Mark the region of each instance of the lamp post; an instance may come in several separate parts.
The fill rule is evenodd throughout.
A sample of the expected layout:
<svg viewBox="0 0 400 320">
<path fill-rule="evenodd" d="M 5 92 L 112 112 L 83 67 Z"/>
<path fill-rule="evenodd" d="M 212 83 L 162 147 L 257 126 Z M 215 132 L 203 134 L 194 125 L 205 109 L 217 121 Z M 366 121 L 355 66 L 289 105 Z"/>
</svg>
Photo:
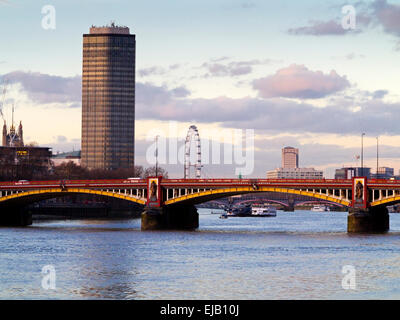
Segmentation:
<svg viewBox="0 0 400 320">
<path fill-rule="evenodd" d="M 379 143 L 378 140 L 379 142 L 379 138 L 378 136 L 376 137 L 377 143 L 377 151 L 376 155 L 377 153 L 376 172 L 376 177 L 378 180 L 379 176 L 378 172 L 379 164 L 379 151 L 378 147 Z"/>
<path fill-rule="evenodd" d="M 156 154 L 155 152 L 156 158 L 156 163 L 155 172 L 156 178 L 158 175 L 158 139 L 159 135 L 156 135 L 155 139 L 156 141 Z"/>
<path fill-rule="evenodd" d="M 364 176 L 363 163 L 363 138 L 365 134 L 366 133 L 362 133 L 361 138 L 361 176 Z"/>
</svg>

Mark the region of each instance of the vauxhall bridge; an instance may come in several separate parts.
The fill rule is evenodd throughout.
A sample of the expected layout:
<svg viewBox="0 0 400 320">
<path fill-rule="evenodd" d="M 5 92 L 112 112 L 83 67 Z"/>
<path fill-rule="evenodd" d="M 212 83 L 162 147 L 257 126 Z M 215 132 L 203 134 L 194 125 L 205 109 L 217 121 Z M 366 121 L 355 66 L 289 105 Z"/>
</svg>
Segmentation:
<svg viewBox="0 0 400 320">
<path fill-rule="evenodd" d="M 389 216 L 386 207 L 400 202 L 400 180 L 368 179 L 364 177 L 356 177 L 344 180 L 336 179 L 185 179 L 167 179 L 160 177 L 150 177 L 146 179 L 91 180 L 20 181 L 16 182 L 0 182 L 0 224 L 6 225 L 11 222 L 18 225 L 31 225 L 31 218 L 26 210 L 21 210 L 27 205 L 47 199 L 77 194 L 90 194 L 116 198 L 142 205 L 143 209 L 141 230 L 170 229 L 197 229 L 199 221 L 195 205 L 222 198 L 237 195 L 265 192 L 282 193 L 305 196 L 324 201 L 329 201 L 349 208 L 347 232 L 384 232 L 389 230 Z"/>
</svg>

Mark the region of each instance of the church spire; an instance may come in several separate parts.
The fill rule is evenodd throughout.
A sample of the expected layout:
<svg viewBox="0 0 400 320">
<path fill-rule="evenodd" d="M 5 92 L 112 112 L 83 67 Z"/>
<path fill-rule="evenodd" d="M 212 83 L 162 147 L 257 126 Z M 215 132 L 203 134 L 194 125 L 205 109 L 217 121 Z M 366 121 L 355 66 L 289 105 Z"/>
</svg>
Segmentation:
<svg viewBox="0 0 400 320">
<path fill-rule="evenodd" d="M 6 121 L 4 120 L 3 130 L 2 134 L 3 132 L 2 139 L 2 146 L 7 146 L 7 130 Z"/>
<path fill-rule="evenodd" d="M 20 146 L 24 146 L 23 137 L 23 131 L 22 122 L 21 120 L 19 125 L 18 132 Z"/>
</svg>

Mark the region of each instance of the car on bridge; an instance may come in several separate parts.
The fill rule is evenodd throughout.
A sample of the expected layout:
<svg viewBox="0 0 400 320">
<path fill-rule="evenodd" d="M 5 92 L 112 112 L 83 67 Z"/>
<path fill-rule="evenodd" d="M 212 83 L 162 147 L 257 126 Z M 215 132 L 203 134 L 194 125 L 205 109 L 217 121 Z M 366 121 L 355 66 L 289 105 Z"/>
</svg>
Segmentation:
<svg viewBox="0 0 400 320">
<path fill-rule="evenodd" d="M 18 185 L 22 185 L 29 184 L 31 183 L 27 180 L 20 180 L 14 184 Z"/>
</svg>

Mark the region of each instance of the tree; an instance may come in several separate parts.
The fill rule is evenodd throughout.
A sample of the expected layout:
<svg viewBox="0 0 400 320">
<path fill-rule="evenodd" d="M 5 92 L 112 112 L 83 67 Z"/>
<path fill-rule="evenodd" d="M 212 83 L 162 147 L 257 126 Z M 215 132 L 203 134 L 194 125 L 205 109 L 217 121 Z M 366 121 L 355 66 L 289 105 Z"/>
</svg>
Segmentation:
<svg viewBox="0 0 400 320">
<path fill-rule="evenodd" d="M 152 167 L 146 168 L 146 170 L 144 172 L 142 177 L 145 178 L 149 177 L 150 176 L 156 176 L 156 167 L 154 166 Z M 160 167 L 158 167 L 157 170 L 157 176 L 161 176 L 165 178 L 168 178 L 168 172 L 164 169 Z"/>
<path fill-rule="evenodd" d="M 54 167 L 54 178 L 61 179 L 80 179 L 84 178 L 87 174 L 87 170 L 78 165 L 72 161 L 68 161 L 68 162 L 63 163 L 58 166 Z"/>
</svg>

